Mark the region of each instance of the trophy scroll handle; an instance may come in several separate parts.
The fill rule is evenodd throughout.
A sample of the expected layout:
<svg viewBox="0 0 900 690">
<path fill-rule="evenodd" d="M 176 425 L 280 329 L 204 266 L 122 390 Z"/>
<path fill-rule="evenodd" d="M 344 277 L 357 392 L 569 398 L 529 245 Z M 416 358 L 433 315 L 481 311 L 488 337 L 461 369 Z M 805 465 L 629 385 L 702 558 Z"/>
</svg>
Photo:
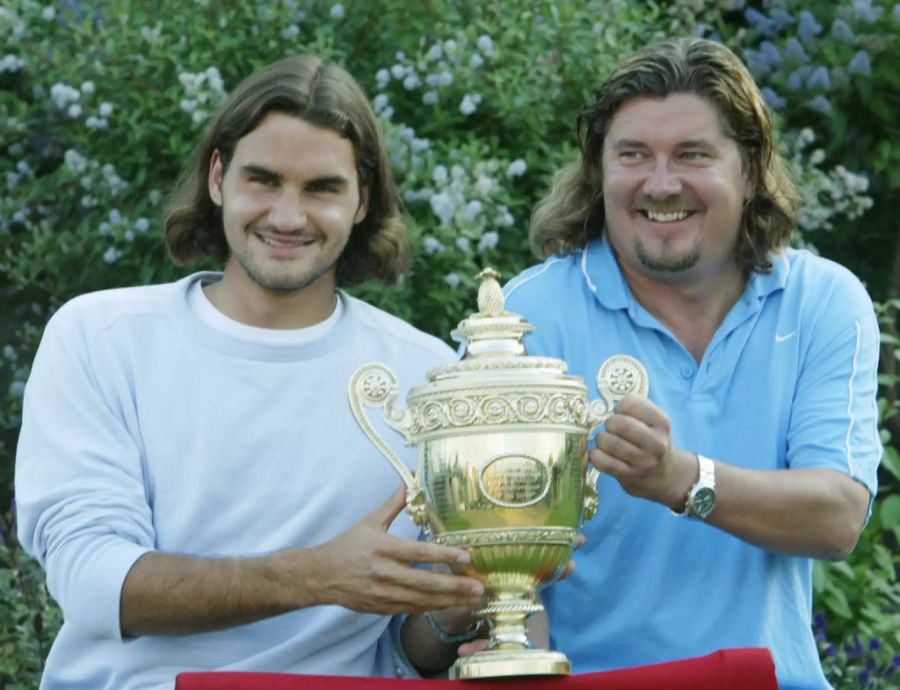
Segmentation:
<svg viewBox="0 0 900 690">
<path fill-rule="evenodd" d="M 407 488 L 407 509 L 416 524 L 424 525 L 426 521 L 425 512 L 425 498 L 412 473 L 381 437 L 367 419 L 363 406 L 383 407 L 383 417 L 387 425 L 402 435 L 408 444 L 411 440 L 411 416 L 409 410 L 395 407 L 398 390 L 396 375 L 388 366 L 374 363 L 361 366 L 351 377 L 348 388 L 349 400 L 351 411 L 357 423 L 375 447 L 383 454 L 403 480 Z"/>
<path fill-rule="evenodd" d="M 597 389 L 601 397 L 590 402 L 588 409 L 589 434 L 591 434 L 612 415 L 616 404 L 627 395 L 646 396 L 649 390 L 649 378 L 645 368 L 638 360 L 627 355 L 615 355 L 606 360 L 600 367 L 597 377 Z M 586 479 L 585 504 L 585 521 L 593 516 L 598 504 L 596 485 L 600 472 L 590 465 Z"/>
</svg>

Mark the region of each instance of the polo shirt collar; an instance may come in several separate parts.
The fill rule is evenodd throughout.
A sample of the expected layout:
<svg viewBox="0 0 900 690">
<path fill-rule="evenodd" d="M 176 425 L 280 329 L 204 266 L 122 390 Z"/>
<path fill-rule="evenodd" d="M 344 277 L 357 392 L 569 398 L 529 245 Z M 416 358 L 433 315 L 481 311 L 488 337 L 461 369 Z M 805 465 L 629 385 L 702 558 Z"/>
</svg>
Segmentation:
<svg viewBox="0 0 900 690">
<path fill-rule="evenodd" d="M 628 309 L 633 303 L 633 298 L 629 287 L 621 271 L 612 249 L 604 234 L 598 239 L 588 243 L 582 252 L 580 260 L 582 273 L 588 286 L 602 305 L 608 309 Z M 768 295 L 785 288 L 790 271 L 790 263 L 786 252 L 771 256 L 773 266 L 771 272 L 767 274 L 753 272 L 744 293 L 743 299 L 750 302 L 754 297 L 759 301 L 763 301 Z"/>
</svg>

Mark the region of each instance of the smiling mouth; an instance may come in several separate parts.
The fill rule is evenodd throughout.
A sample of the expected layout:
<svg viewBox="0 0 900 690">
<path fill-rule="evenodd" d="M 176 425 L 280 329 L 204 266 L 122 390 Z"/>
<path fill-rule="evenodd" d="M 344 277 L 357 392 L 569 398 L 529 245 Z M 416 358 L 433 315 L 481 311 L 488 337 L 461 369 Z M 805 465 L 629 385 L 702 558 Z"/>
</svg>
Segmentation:
<svg viewBox="0 0 900 690">
<path fill-rule="evenodd" d="M 690 210 L 675 210 L 667 212 L 661 212 L 648 209 L 639 209 L 639 213 L 653 222 L 668 223 L 681 221 L 691 216 L 696 211 Z"/>
<path fill-rule="evenodd" d="M 314 238 L 303 236 L 284 236 L 274 237 L 255 233 L 256 237 L 269 247 L 284 249 L 298 248 L 313 245 L 317 240 Z"/>
</svg>

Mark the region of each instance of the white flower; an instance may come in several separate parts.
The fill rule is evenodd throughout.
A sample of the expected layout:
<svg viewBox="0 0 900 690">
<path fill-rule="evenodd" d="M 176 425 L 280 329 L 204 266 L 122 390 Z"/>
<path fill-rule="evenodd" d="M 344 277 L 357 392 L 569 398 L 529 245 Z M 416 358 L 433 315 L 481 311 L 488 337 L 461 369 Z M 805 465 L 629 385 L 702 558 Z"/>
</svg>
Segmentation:
<svg viewBox="0 0 900 690">
<path fill-rule="evenodd" d="M 3 347 L 3 356 L 7 359 L 11 361 L 16 361 L 17 357 L 17 354 L 15 350 L 11 345 L 8 344 Z"/>
<path fill-rule="evenodd" d="M 52 6 L 47 6 L 42 9 L 41 15 L 42 19 L 49 21 L 53 20 L 56 15 L 56 9 Z"/>
<path fill-rule="evenodd" d="M 110 235 L 112 231 L 110 223 L 106 221 L 104 221 L 99 224 L 98 233 L 102 236 L 106 236 Z"/>
<path fill-rule="evenodd" d="M 475 221 L 481 213 L 483 209 L 483 204 L 477 200 L 471 200 L 465 207 L 463 211 L 464 217 L 470 221 Z"/>
<path fill-rule="evenodd" d="M 432 236 L 426 236 L 423 241 L 423 249 L 427 255 L 428 254 L 440 253 L 445 251 L 445 246 L 438 240 Z"/>
<path fill-rule="evenodd" d="M 121 256 L 121 252 L 114 247 L 110 246 L 104 253 L 102 258 L 106 263 L 111 264 L 116 262 Z"/>
<path fill-rule="evenodd" d="M 438 92 L 431 90 L 423 93 L 422 98 L 422 102 L 429 105 L 438 103 Z"/>
<path fill-rule="evenodd" d="M 527 163 L 522 159 L 516 159 L 509 164 L 506 171 L 506 175 L 509 180 L 519 176 L 523 175 L 527 169 Z"/>
<path fill-rule="evenodd" d="M 15 397 L 22 397 L 24 393 L 25 389 L 25 383 L 21 381 L 15 381 L 10 384 L 8 391 L 10 396 Z"/>
<path fill-rule="evenodd" d="M 448 286 L 454 289 L 458 287 L 461 281 L 460 277 L 455 271 L 446 275 L 444 279 Z"/>
<path fill-rule="evenodd" d="M 450 174 L 453 180 L 460 180 L 466 177 L 466 173 L 463 167 L 455 163 L 450 170 Z"/>
<path fill-rule="evenodd" d="M 77 174 L 84 172 L 87 168 L 88 161 L 83 156 L 73 149 L 69 149 L 64 154 L 64 162 L 68 169 L 69 168 L 72 173 Z"/>
<path fill-rule="evenodd" d="M 480 51 L 486 56 L 491 56 L 493 53 L 493 45 L 491 37 L 487 35 L 481 35 L 477 40 L 477 46 Z"/>
<path fill-rule="evenodd" d="M 107 102 L 102 102 L 99 107 L 99 113 L 101 117 L 108 118 L 112 113 L 114 108 L 112 104 Z"/>
<path fill-rule="evenodd" d="M 497 246 L 499 239 L 498 233 L 494 231 L 489 231 L 484 234 L 479 241 L 478 246 L 478 251 L 482 252 L 493 249 Z"/>
<path fill-rule="evenodd" d="M 197 110 L 192 113 L 192 122 L 195 124 L 199 124 L 203 123 L 206 119 L 208 115 L 206 111 L 201 110 Z"/>
<path fill-rule="evenodd" d="M 0 73 L 9 72 L 15 72 L 20 70 L 24 66 L 24 62 L 16 56 L 11 54 L 8 54 L 0 60 Z"/>
<path fill-rule="evenodd" d="M 148 195 L 151 205 L 155 206 L 159 204 L 162 198 L 162 193 L 158 190 L 154 189 Z"/>
<path fill-rule="evenodd" d="M 149 228 L 150 224 L 148 219 L 144 217 L 141 217 L 136 220 L 135 224 L 135 228 L 138 232 L 142 233 L 146 232 Z"/>
<path fill-rule="evenodd" d="M 282 29 L 281 34 L 282 37 L 289 40 L 296 38 L 299 35 L 300 31 L 299 27 L 295 24 L 292 24 Z"/>
<path fill-rule="evenodd" d="M 429 139 L 417 138 L 413 138 L 410 142 L 410 150 L 414 152 L 420 152 L 429 149 L 431 145 Z"/>
<path fill-rule="evenodd" d="M 475 183 L 476 192 L 482 197 L 487 197 L 495 187 L 495 180 L 489 176 L 483 175 L 479 175 Z"/>
<path fill-rule="evenodd" d="M 436 184 L 442 185 L 447 183 L 448 179 L 448 173 L 447 168 L 443 165 L 438 164 L 434 169 L 432 173 L 432 178 Z"/>
<path fill-rule="evenodd" d="M 406 90 L 411 91 L 416 89 L 421 83 L 421 79 L 415 73 L 411 73 L 404 78 L 403 85 Z"/>
<path fill-rule="evenodd" d="M 458 237 L 455 242 L 457 248 L 464 252 L 468 252 L 470 249 L 470 240 L 466 237 Z"/>
<path fill-rule="evenodd" d="M 509 227 L 513 225 L 514 219 L 510 212 L 504 206 L 499 209 L 500 212 L 496 222 L 500 227 Z"/>
<path fill-rule="evenodd" d="M 60 110 L 65 109 L 71 104 L 80 100 L 81 92 L 63 83 L 57 83 L 51 86 L 51 98 Z"/>
<path fill-rule="evenodd" d="M 442 191 L 433 195 L 429 201 L 433 212 L 439 219 L 442 225 L 449 225 L 453 219 L 456 209 L 456 205 L 453 199 L 446 191 Z"/>
<path fill-rule="evenodd" d="M 481 96 L 477 94 L 465 94 L 460 104 L 459 109 L 460 113 L 466 116 L 470 115 L 475 112 L 481 100 Z"/>
<path fill-rule="evenodd" d="M 455 53 L 457 48 L 457 45 L 455 41 L 451 39 L 449 39 L 444 42 L 443 47 L 444 52 L 449 56 Z"/>
<path fill-rule="evenodd" d="M 435 43 L 431 45 L 426 56 L 429 60 L 435 61 L 440 60 L 443 55 L 443 49 L 439 43 Z"/>
<path fill-rule="evenodd" d="M 336 19 L 340 19 L 344 18 L 345 14 L 345 10 L 342 4 L 338 3 L 331 7 L 329 13 L 331 18 Z"/>
<path fill-rule="evenodd" d="M 400 64 L 396 64 L 391 67 L 390 71 L 392 76 L 396 79 L 402 79 L 406 74 L 409 68 L 407 66 Z"/>
<path fill-rule="evenodd" d="M 82 93 L 86 95 L 94 93 L 95 89 L 95 84 L 91 81 L 86 81 L 81 84 L 80 89 Z"/>
<path fill-rule="evenodd" d="M 373 102 L 373 107 L 376 113 L 380 114 L 388 107 L 389 103 L 389 96 L 383 93 L 379 93 L 374 97 Z"/>
<path fill-rule="evenodd" d="M 378 87 L 382 89 L 389 83 L 391 76 L 390 72 L 386 69 L 382 68 L 377 71 L 375 76 Z"/>
<path fill-rule="evenodd" d="M 483 65 L 484 61 L 480 54 L 475 53 L 471 57 L 468 64 L 471 69 L 476 69 Z"/>
<path fill-rule="evenodd" d="M 122 217 L 121 212 L 117 209 L 112 209 L 109 213 L 109 219 L 112 223 L 117 225 L 122 222 Z"/>
</svg>

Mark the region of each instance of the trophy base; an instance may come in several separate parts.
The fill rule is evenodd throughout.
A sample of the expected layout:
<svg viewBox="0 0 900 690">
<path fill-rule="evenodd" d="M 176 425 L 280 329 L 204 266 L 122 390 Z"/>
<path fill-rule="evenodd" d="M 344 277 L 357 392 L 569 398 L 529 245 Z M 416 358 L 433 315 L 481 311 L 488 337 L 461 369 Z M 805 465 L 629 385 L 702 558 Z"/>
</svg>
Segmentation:
<svg viewBox="0 0 900 690">
<path fill-rule="evenodd" d="M 563 653 L 546 650 L 529 649 L 519 650 L 489 650 L 478 652 L 466 657 L 458 659 L 449 671 L 449 678 L 463 680 L 517 676 L 558 676 L 570 674 L 570 662 Z"/>
</svg>

